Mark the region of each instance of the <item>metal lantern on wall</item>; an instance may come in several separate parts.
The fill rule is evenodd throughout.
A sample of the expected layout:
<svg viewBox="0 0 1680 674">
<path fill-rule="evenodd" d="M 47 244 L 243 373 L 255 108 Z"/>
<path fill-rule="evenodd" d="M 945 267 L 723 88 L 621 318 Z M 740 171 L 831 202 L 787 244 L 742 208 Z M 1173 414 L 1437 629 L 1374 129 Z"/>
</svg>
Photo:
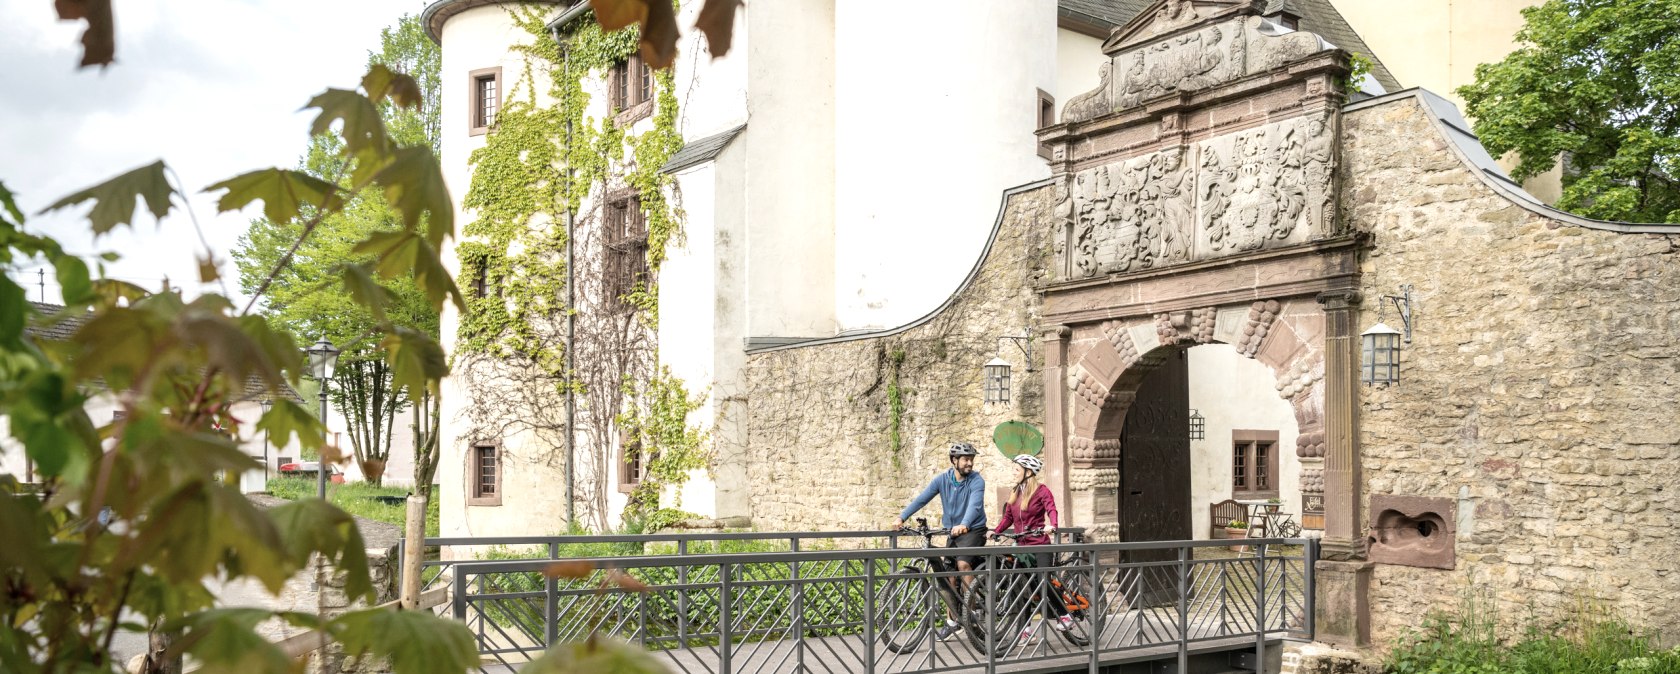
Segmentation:
<svg viewBox="0 0 1680 674">
<path fill-rule="evenodd" d="M 1194 408 L 1190 410 L 1189 423 L 1189 439 L 1194 440 L 1200 440 L 1205 439 L 1205 418 L 1198 412 L 1200 411 Z"/>
<path fill-rule="evenodd" d="M 1385 384 L 1398 382 L 1398 376 L 1402 333 L 1380 321 L 1362 334 L 1361 380 L 1367 384 Z"/>
<path fill-rule="evenodd" d="M 1010 399 L 1010 364 L 999 357 L 995 357 L 983 366 L 985 384 L 984 403 L 1008 403 Z"/>
</svg>

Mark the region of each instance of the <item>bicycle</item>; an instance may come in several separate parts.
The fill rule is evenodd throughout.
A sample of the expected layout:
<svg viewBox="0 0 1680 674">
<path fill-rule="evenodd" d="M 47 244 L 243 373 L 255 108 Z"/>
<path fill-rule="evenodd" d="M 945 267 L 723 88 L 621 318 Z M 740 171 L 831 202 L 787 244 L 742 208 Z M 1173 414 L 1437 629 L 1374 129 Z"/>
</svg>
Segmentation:
<svg viewBox="0 0 1680 674">
<path fill-rule="evenodd" d="M 957 623 L 976 650 L 984 650 L 984 640 L 975 638 L 977 631 L 972 629 L 961 610 L 960 577 L 939 575 L 958 572 L 954 562 L 944 557 L 927 557 L 911 561 L 884 579 L 876 600 L 874 620 L 880 640 L 893 653 L 902 653 L 916 649 L 932 629 L 945 625 L 946 615 L 956 616 Z M 928 529 L 926 518 L 918 518 L 916 528 L 904 527 L 896 533 L 922 537 L 922 549 L 932 549 L 934 536 L 949 535 L 949 529 Z M 928 593 L 931 585 L 949 613 L 941 615 L 937 610 L 928 610 Z M 969 573 L 979 573 L 979 567 Z"/>
<path fill-rule="evenodd" d="M 994 578 L 996 589 L 992 602 L 992 655 L 1002 655 L 1014 648 L 1024 635 L 1037 630 L 1031 627 L 1038 617 L 1049 618 L 1049 601 L 1058 601 L 1071 619 L 1067 629 L 1053 629 L 1070 645 L 1083 648 L 1091 643 L 1087 615 L 1091 607 L 1088 572 L 1060 572 L 1053 570 L 1063 564 L 1082 565 L 1082 553 L 1073 553 L 1062 559 L 1052 559 L 1036 568 L 1026 565 L 1019 557 L 1023 554 L 1047 555 L 1047 553 L 1023 553 L 998 556 Z M 986 652 L 987 581 L 974 582 L 965 594 L 963 614 L 971 625 L 977 651 Z M 1043 535 L 1044 531 L 1036 529 L 1019 533 L 995 532 L 993 538 L 1009 538 L 1020 548 L 1018 539 L 1024 536 Z M 1047 579 L 1050 589 L 1048 593 L 1042 591 Z M 1016 568 L 1022 573 L 1002 573 Z"/>
</svg>

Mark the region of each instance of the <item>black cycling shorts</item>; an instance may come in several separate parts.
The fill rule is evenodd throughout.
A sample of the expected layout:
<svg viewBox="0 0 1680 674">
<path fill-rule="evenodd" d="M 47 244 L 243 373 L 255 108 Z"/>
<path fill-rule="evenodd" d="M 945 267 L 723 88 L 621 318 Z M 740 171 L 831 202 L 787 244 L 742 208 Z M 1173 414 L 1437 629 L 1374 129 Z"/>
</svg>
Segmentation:
<svg viewBox="0 0 1680 674">
<path fill-rule="evenodd" d="M 986 543 L 987 528 L 971 529 L 959 536 L 948 536 L 947 543 L 947 548 L 960 548 L 983 547 Z M 972 567 L 978 567 L 980 558 L 972 555 L 961 555 L 954 558 L 958 562 L 966 562 Z"/>
</svg>

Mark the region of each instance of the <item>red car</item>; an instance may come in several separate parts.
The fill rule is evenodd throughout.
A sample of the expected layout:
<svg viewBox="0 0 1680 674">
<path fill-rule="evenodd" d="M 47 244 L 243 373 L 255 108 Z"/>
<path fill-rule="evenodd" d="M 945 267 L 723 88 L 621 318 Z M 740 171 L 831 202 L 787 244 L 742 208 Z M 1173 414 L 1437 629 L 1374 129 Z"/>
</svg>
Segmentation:
<svg viewBox="0 0 1680 674">
<path fill-rule="evenodd" d="M 279 468 L 280 475 L 287 477 L 306 477 L 314 479 L 319 468 L 319 463 L 315 461 L 307 461 L 305 462 L 294 462 L 282 464 Z M 329 466 L 328 481 L 341 485 L 344 481 L 343 471 L 335 465 Z"/>
</svg>

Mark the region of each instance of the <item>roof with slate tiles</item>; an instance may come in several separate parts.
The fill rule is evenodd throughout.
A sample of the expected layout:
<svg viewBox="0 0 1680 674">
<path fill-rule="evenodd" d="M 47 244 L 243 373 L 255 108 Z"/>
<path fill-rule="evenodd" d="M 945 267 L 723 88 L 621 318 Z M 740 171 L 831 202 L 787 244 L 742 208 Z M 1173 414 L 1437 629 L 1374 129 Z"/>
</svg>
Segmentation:
<svg viewBox="0 0 1680 674">
<path fill-rule="evenodd" d="M 735 137 L 745 129 L 745 124 L 720 133 L 688 142 L 659 169 L 663 173 L 672 173 L 711 160 L 721 153 Z"/>
<path fill-rule="evenodd" d="M 47 323 L 33 321 L 25 327 L 25 333 L 37 339 L 55 341 L 68 339 L 92 318 L 90 313 L 76 314 L 59 314 L 66 308 L 61 305 L 30 301 L 30 303 L 40 316 L 56 316 L 57 320 Z M 246 380 L 244 390 L 237 400 L 260 400 L 274 397 L 268 392 L 267 387 L 260 378 L 253 376 Z M 305 402 L 293 387 L 283 383 L 279 396 L 301 404 Z"/>
</svg>

